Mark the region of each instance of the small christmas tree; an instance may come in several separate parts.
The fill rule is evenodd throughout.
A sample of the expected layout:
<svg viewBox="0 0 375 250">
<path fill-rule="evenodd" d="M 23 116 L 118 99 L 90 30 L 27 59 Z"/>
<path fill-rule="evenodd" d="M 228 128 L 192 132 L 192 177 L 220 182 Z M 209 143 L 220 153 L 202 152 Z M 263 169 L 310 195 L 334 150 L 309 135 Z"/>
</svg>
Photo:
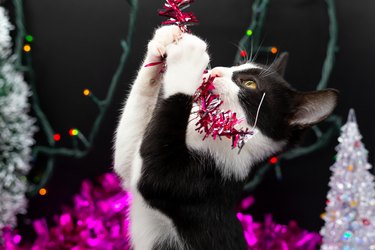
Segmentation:
<svg viewBox="0 0 375 250">
<path fill-rule="evenodd" d="M 30 94 L 28 87 L 24 80 L 22 73 L 16 69 L 15 64 L 16 57 L 12 53 L 11 49 L 12 45 L 11 41 L 10 32 L 13 27 L 10 23 L 6 10 L 0 6 L 0 241 L 1 239 L 1 231 L 6 226 L 12 227 L 16 225 L 16 216 L 17 214 L 26 212 L 26 200 L 25 193 L 27 190 L 27 184 L 26 175 L 30 168 L 29 162 L 31 158 L 31 146 L 34 142 L 33 135 L 35 131 L 34 122 L 27 114 L 29 107 L 28 98 Z"/>
<path fill-rule="evenodd" d="M 321 231 L 323 238 L 322 250 L 366 250 L 375 249 L 375 189 L 374 178 L 368 170 L 372 167 L 367 161 L 368 154 L 361 141 L 361 137 L 355 117 L 354 111 L 350 110 L 347 123 L 342 128 L 342 133 L 338 140 L 336 163 L 330 168 L 333 173 L 329 185 L 331 188 L 327 196 L 327 202 L 326 213 L 322 214 L 325 224 Z"/>
</svg>

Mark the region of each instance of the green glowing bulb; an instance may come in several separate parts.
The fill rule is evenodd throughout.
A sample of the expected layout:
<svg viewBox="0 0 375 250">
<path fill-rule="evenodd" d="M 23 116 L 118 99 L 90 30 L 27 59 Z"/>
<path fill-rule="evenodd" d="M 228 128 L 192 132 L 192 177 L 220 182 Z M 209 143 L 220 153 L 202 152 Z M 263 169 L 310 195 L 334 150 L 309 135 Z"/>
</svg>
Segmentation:
<svg viewBox="0 0 375 250">
<path fill-rule="evenodd" d="M 70 129 L 69 132 L 70 135 L 73 136 L 77 136 L 79 134 L 79 130 L 77 129 Z"/>
<path fill-rule="evenodd" d="M 247 36 L 251 36 L 253 33 L 254 32 L 250 29 L 248 29 L 246 33 Z"/>
<path fill-rule="evenodd" d="M 344 239 L 350 239 L 352 237 L 352 233 L 350 231 L 346 231 L 343 236 Z"/>
<path fill-rule="evenodd" d="M 29 42 L 33 42 L 34 39 L 32 35 L 27 35 L 25 38 L 25 40 Z"/>
</svg>

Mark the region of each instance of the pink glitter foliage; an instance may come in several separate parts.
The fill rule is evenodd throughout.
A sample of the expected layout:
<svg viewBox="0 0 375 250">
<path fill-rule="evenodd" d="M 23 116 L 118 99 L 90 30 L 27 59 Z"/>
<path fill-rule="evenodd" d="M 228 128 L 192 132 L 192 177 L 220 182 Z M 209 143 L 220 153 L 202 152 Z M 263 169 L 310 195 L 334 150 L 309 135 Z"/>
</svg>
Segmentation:
<svg viewBox="0 0 375 250">
<path fill-rule="evenodd" d="M 70 208 L 64 208 L 62 214 L 56 217 L 54 226 L 48 227 L 45 219 L 42 219 L 34 221 L 34 228 L 37 238 L 33 243 L 22 242 L 22 236 L 9 228 L 3 229 L 3 241 L 0 245 L 0 250 L 84 250 L 92 249 L 99 250 L 129 250 L 130 246 L 128 238 L 128 220 L 127 213 L 131 199 L 129 194 L 124 192 L 116 175 L 112 173 L 108 173 L 101 177 L 99 185 L 94 185 L 88 181 L 83 181 L 81 192 L 74 197 L 74 207 Z M 238 206 L 239 211 L 237 216 L 243 226 L 245 237 L 250 249 L 257 250 L 313 250 L 317 248 L 321 241 L 321 237 L 316 233 L 311 233 L 299 228 L 296 222 L 290 222 L 288 226 L 280 225 L 273 222 L 271 216 L 267 216 L 264 223 L 256 223 L 250 215 L 245 214 L 240 210 L 245 210 L 254 203 L 253 197 L 247 197 Z"/>
<path fill-rule="evenodd" d="M 130 194 L 124 192 L 116 175 L 111 172 L 99 178 L 100 185 L 95 185 L 87 180 L 83 182 L 80 194 L 74 196 L 74 207 L 70 208 L 69 207 L 63 208 L 63 213 L 55 218 L 55 225 L 51 227 L 47 226 L 46 219 L 40 219 L 33 222 L 34 230 L 38 238 L 31 244 L 23 242 L 22 246 L 20 246 L 21 236 L 14 232 L 7 230 L 4 235 L 4 248 L 0 246 L 0 250 L 22 250 L 26 249 L 37 250 L 85 250 L 89 249 L 104 250 L 126 250 L 130 249 L 128 237 L 128 225 L 127 210 L 130 203 Z M 14 238 L 18 235 L 19 238 Z"/>
<path fill-rule="evenodd" d="M 254 133 L 252 131 L 240 129 L 236 129 L 235 126 L 241 123 L 244 119 L 238 119 L 236 113 L 229 110 L 227 111 L 223 111 L 219 108 L 223 103 L 218 94 L 214 94 L 213 91 L 215 88 L 213 84 L 215 77 L 209 76 L 201 85 L 197 90 L 194 97 L 194 102 L 198 103 L 199 109 L 197 112 L 198 121 L 196 124 L 197 128 L 195 129 L 200 133 L 205 133 L 203 140 L 210 136 L 214 139 L 224 137 L 230 138 L 232 141 L 232 148 L 238 147 L 240 151 L 244 145 L 246 140 Z"/>
</svg>

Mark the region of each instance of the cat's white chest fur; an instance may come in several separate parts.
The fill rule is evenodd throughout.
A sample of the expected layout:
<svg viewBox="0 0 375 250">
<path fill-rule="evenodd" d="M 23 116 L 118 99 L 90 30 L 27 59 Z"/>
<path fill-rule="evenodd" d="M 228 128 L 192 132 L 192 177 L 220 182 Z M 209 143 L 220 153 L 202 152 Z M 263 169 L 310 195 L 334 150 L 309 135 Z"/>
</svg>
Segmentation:
<svg viewBox="0 0 375 250">
<path fill-rule="evenodd" d="M 132 198 L 132 202 L 129 213 L 130 219 L 130 225 L 131 241 L 134 249 L 145 250 L 151 249 L 158 242 L 168 242 L 170 246 L 173 246 L 179 249 L 183 249 L 181 241 L 178 236 L 172 221 L 166 216 L 159 211 L 150 207 L 139 192 L 136 187 L 131 187 Z M 141 168 L 140 162 L 136 158 L 134 167 L 137 169 Z"/>
</svg>

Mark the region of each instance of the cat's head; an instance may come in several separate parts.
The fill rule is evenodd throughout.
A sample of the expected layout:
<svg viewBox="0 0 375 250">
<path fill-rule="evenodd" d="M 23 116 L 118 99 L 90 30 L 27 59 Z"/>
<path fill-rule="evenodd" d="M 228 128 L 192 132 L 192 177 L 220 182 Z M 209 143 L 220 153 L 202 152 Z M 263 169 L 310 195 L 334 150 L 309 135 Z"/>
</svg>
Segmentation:
<svg viewBox="0 0 375 250">
<path fill-rule="evenodd" d="M 335 108 L 337 101 L 338 91 L 333 89 L 328 89 L 319 91 L 303 92 L 295 90 L 284 78 L 285 71 L 288 58 L 288 53 L 283 53 L 269 66 L 253 63 L 248 63 L 238 66 L 234 66 L 229 68 L 223 67 L 213 68 L 210 74 L 216 77 L 214 81 L 214 86 L 224 102 L 222 109 L 230 109 L 246 118 L 246 123 L 244 127 L 253 128 L 259 108 L 259 114 L 257 120 L 256 127 L 261 133 L 275 141 L 294 141 L 298 133 L 302 130 L 320 122 L 329 116 Z M 263 95 L 265 95 L 262 104 L 261 103 Z"/>
<path fill-rule="evenodd" d="M 269 66 L 253 63 L 247 63 L 239 66 L 227 67 L 216 67 L 207 73 L 215 77 L 214 81 L 215 91 L 223 102 L 221 109 L 225 111 L 230 110 L 236 113 L 238 118 L 245 118 L 241 124 L 236 125 L 237 129 L 254 129 L 255 134 L 246 142 L 239 155 L 237 149 L 231 150 L 231 139 L 224 139 L 220 140 L 209 137 L 203 141 L 201 134 L 197 133 L 195 123 L 190 123 L 187 135 L 187 144 L 191 149 L 209 153 L 216 162 L 224 177 L 229 178 L 245 179 L 248 175 L 252 166 L 281 151 L 297 141 L 304 130 L 328 117 L 336 106 L 338 91 L 331 89 L 307 92 L 297 91 L 288 84 L 283 76 L 285 71 L 288 54 L 282 54 Z M 256 126 L 254 125 L 259 108 L 259 113 Z M 264 94 L 263 104 L 260 103 Z"/>
</svg>

